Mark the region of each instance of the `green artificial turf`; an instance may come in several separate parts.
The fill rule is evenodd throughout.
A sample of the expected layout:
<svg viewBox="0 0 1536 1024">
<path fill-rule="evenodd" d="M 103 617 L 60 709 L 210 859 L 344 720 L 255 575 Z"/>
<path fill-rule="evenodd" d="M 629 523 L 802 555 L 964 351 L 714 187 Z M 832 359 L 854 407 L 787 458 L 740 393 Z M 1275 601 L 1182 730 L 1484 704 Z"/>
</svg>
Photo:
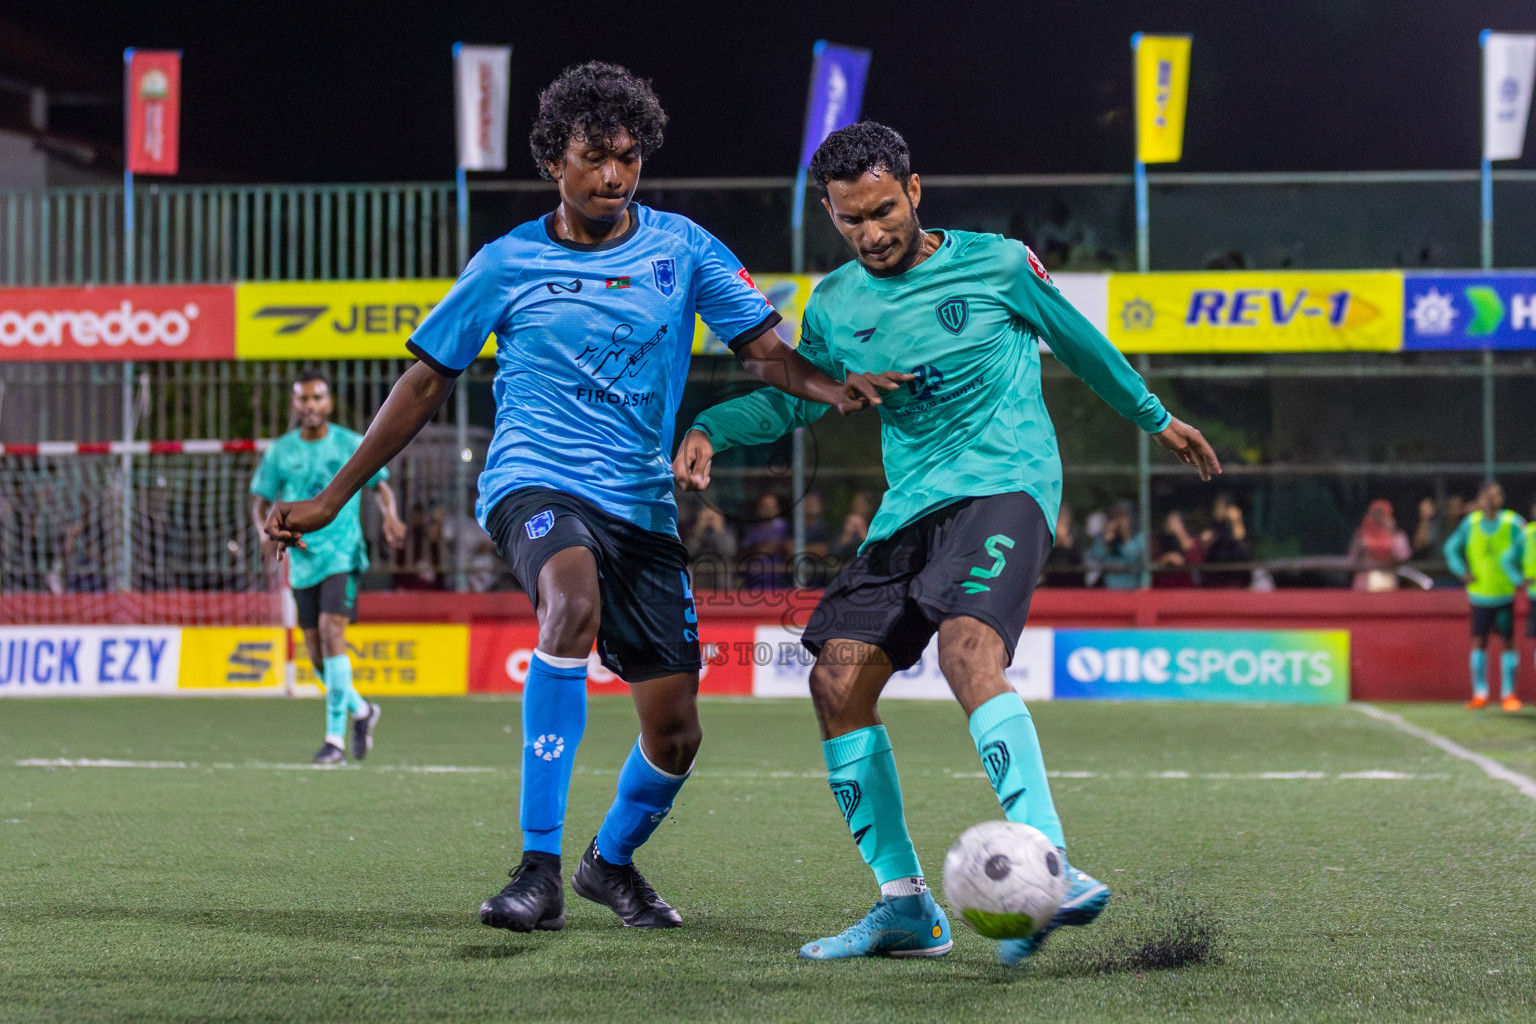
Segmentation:
<svg viewBox="0 0 1536 1024">
<path fill-rule="evenodd" d="M 522 936 L 481 927 L 475 907 L 501 886 L 516 855 L 518 703 L 477 698 L 387 701 L 375 754 L 361 767 L 318 772 L 301 766 L 319 740 L 319 701 L 110 699 L 0 702 L 0 1021 L 651 1021 L 1414 1021 L 1531 1020 L 1536 1010 L 1536 802 L 1462 761 L 1352 709 L 1066 703 L 1034 706 L 1074 863 L 1108 881 L 1116 895 L 1098 924 L 1057 932 L 1028 967 L 1010 972 L 993 962 L 993 944 L 955 924 L 955 951 L 938 961 L 798 962 L 797 946 L 851 924 L 877 895 L 825 786 L 811 711 L 805 702 L 707 701 L 699 770 L 637 863 L 688 922 L 671 932 L 625 931 L 607 911 L 569 894 L 565 931 Z M 884 709 L 899 761 L 914 840 L 936 884 L 945 846 L 970 823 L 1000 815 L 954 705 L 892 702 Z M 570 802 L 567 866 L 597 828 L 636 725 L 622 698 L 594 700 Z M 1524 771 L 1536 767 L 1536 719 L 1472 715 L 1444 706 L 1388 709 Z M 180 762 L 184 767 L 29 767 L 27 758 Z"/>
</svg>

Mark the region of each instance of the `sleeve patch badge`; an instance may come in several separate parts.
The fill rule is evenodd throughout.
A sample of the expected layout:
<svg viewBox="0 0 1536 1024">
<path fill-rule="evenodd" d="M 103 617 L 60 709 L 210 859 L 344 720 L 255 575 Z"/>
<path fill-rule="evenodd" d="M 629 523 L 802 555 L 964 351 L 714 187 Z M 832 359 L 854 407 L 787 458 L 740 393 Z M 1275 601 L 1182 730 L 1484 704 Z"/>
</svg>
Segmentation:
<svg viewBox="0 0 1536 1024">
<path fill-rule="evenodd" d="M 1036 276 L 1048 283 L 1054 283 L 1049 273 L 1041 261 L 1033 251 L 1033 250 L 1026 246 L 1026 251 L 1029 263 Z"/>
</svg>

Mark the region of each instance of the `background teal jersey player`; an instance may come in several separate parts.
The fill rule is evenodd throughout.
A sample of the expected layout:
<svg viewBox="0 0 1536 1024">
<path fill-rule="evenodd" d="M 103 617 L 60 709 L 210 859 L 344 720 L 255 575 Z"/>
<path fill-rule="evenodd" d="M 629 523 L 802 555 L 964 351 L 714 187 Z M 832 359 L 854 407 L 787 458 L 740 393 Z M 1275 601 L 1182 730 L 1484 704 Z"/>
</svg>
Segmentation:
<svg viewBox="0 0 1536 1024">
<path fill-rule="evenodd" d="M 355 621 L 358 579 L 369 563 L 361 522 L 360 496 L 354 495 L 328 527 L 308 536 L 303 547 L 293 548 L 287 555 L 290 586 L 293 590 L 298 619 L 316 675 L 322 679 L 326 693 L 325 740 L 313 759 L 318 763 L 342 763 L 347 722 L 352 722 L 352 754 L 360 760 L 370 751 L 381 709 L 361 697 L 354 687 L 345 637 L 346 626 Z M 263 456 L 251 484 L 253 516 L 259 530 L 263 529 L 271 503 L 314 498 L 356 451 L 362 435 L 329 422 L 333 405 L 326 379 L 319 372 L 307 371 L 293 385 L 292 411 L 300 426 L 276 439 Z M 380 503 L 385 540 L 396 549 L 403 546 L 407 529 L 398 516 L 387 468 L 382 468 L 366 482 Z M 263 540 L 264 555 L 275 557 L 282 551 L 274 541 Z"/>
<path fill-rule="evenodd" d="M 577 894 L 608 906 L 630 927 L 671 928 L 683 920 L 634 867 L 633 855 L 664 819 L 689 775 L 702 735 L 696 705 L 701 650 L 684 549 L 677 537 L 669 456 L 697 313 L 757 377 L 800 396 L 856 409 L 879 399 L 872 382 L 832 380 L 773 333 L 780 318 L 726 247 L 688 219 L 631 204 L 643 163 L 660 146 L 666 117 L 649 83 L 614 65 L 595 62 L 567 68 L 541 95 L 530 143 L 539 171 L 558 185 L 559 206 L 481 249 L 408 344 L 419 361 L 398 381 L 355 455 L 315 500 L 277 507 L 268 519 L 268 534 L 288 544 L 319 527 L 426 424 L 492 331 L 497 336 L 496 423 L 480 488 L 479 516 L 535 605 L 540 632 L 522 694 L 523 748 L 519 817 L 524 851 L 510 883 L 480 906 L 482 923 L 518 931 L 559 930 L 565 922 L 561 861 L 564 818 L 573 762 L 585 728 L 587 660 L 595 644 L 601 661 L 629 684 L 642 729 L 618 777 L 616 799 L 570 880 Z"/>
<path fill-rule="evenodd" d="M 818 657 L 810 678 L 831 788 L 858 847 L 879 883 L 882 897 L 866 917 L 842 933 L 806 944 L 800 954 L 813 960 L 869 955 L 940 956 L 950 948 L 948 922 L 929 893 L 907 829 L 891 745 L 876 711 L 878 696 L 892 674 L 915 663 L 936 631 L 940 668 L 967 715 L 978 754 L 1008 818 L 1035 826 L 1066 852 L 1031 716 L 1005 676 L 1051 541 L 1062 486 L 1056 438 L 1041 394 L 1039 344 L 1046 339 L 1056 357 L 1121 414 L 1209 477 L 1220 465 L 1199 432 L 1171 416 L 1115 348 L 1063 298 L 1034 254 L 1017 241 L 963 231 L 925 232 L 916 219 L 921 190 L 902 138 L 889 128 L 866 121 L 831 134 L 815 155 L 811 172 L 827 193 L 824 205 L 857 258 L 826 277 L 810 298 L 803 321 L 801 353 L 832 375 L 874 368 L 904 370 L 905 382 L 880 405 L 884 469 L 890 485 L 859 554 L 826 589 L 801 640 Z M 684 438 L 673 471 L 684 488 L 705 487 L 714 450 L 768 441 L 818 418 L 826 408 L 764 390 L 707 409 Z M 1072 888 L 1049 927 L 1093 921 L 1109 900 L 1108 887 L 1064 863 Z M 998 955 L 1011 965 L 1037 949 L 1041 936 L 1002 942 Z"/>
</svg>

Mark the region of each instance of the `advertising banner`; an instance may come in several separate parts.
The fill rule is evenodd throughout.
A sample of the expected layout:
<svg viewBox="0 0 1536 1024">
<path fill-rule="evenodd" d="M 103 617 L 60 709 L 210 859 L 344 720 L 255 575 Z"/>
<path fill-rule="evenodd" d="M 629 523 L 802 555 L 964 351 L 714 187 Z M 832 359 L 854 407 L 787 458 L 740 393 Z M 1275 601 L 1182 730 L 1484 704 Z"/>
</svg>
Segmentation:
<svg viewBox="0 0 1536 1024">
<path fill-rule="evenodd" d="M 809 678 L 814 658 L 799 642 L 800 634 L 777 626 L 759 626 L 756 631 L 756 652 L 751 693 L 757 697 L 810 697 Z M 1021 638 L 1012 663 L 1006 671 L 1007 678 L 1025 700 L 1034 701 L 1052 699 L 1052 631 L 1048 629 L 1025 629 Z M 894 674 L 882 693 L 882 698 L 938 700 L 953 699 L 951 691 L 938 666 L 937 643 L 935 638 L 927 646 L 920 661 L 909 669 Z"/>
<path fill-rule="evenodd" d="M 1514 272 L 1467 274 L 1410 273 L 1405 275 L 1404 299 L 1404 349 L 1409 350 L 1481 349 L 1536 349 L 1536 274 Z"/>
<path fill-rule="evenodd" d="M 0 289 L 0 361 L 87 361 L 226 360 L 234 357 L 234 288 L 228 285 L 200 286 L 147 285 L 143 286 L 91 286 Z"/>
<path fill-rule="evenodd" d="M 799 344 L 801 323 L 805 307 L 815 286 L 824 275 L 763 274 L 753 276 L 753 282 L 785 320 L 780 328 L 795 344 Z M 701 318 L 696 318 L 692 349 L 693 354 L 726 355 L 730 354 L 723 342 L 706 326 Z"/>
<path fill-rule="evenodd" d="M 125 130 L 128 170 L 135 174 L 174 175 L 178 172 L 179 149 L 180 51 L 157 51 L 130 49 L 125 52 L 125 87 L 127 118 Z"/>
<path fill-rule="evenodd" d="M 532 624 L 488 623 L 471 626 L 468 690 L 472 693 L 521 694 L 538 637 L 537 625 Z M 699 693 L 709 695 L 750 695 L 752 691 L 752 666 L 754 627 L 750 624 L 725 623 L 701 624 L 702 663 Z M 594 651 L 589 657 L 587 668 L 587 690 L 590 695 L 629 694 L 625 682 L 601 665 Z"/>
<path fill-rule="evenodd" d="M 813 64 L 803 140 L 799 166 L 808 167 L 816 150 L 829 134 L 858 120 L 861 111 L 864 88 L 872 55 L 870 50 L 830 43 L 818 39 L 813 48 Z"/>
<path fill-rule="evenodd" d="M 285 669 L 287 661 L 287 640 L 281 627 L 189 627 L 181 630 L 181 651 L 178 687 L 184 690 L 238 691 L 244 693 L 279 692 L 285 689 Z"/>
<path fill-rule="evenodd" d="M 1349 633 L 1335 631 L 1055 630 L 1055 697 L 1061 699 L 1246 701 L 1313 704 L 1345 702 L 1349 695 Z"/>
<path fill-rule="evenodd" d="M 140 695 L 175 692 L 180 664 L 180 629 L 176 627 L 126 626 L 48 626 L 0 627 L 0 696 L 83 696 Z"/>
<path fill-rule="evenodd" d="M 511 46 L 476 46 L 456 43 L 453 48 L 458 164 L 462 169 L 505 171 L 506 165 L 507 113 Z"/>
<path fill-rule="evenodd" d="M 347 629 L 347 647 L 352 660 L 354 685 L 364 696 L 420 696 L 461 695 L 467 692 L 469 633 L 467 625 L 413 624 L 354 624 Z M 296 665 L 295 681 L 299 686 L 318 687 L 320 683 L 309 660 L 301 632 L 292 631 Z"/>
<path fill-rule="evenodd" d="M 237 286 L 235 346 L 239 359 L 364 358 L 410 358 L 405 345 L 411 334 L 452 285 L 452 278 L 403 280 L 278 282 L 242 283 Z M 494 341 L 488 339 L 481 356 L 494 356 Z"/>
<path fill-rule="evenodd" d="M 1219 272 L 1115 274 L 1109 280 L 1109 337 L 1121 351 L 1134 353 L 1396 351 L 1402 344 L 1403 278 L 1398 272 Z"/>
<path fill-rule="evenodd" d="M 1137 130 L 1137 159 L 1145 164 L 1175 162 L 1181 159 L 1190 63 L 1191 37 L 1186 35 L 1151 35 L 1136 32 L 1133 41 Z"/>
<path fill-rule="evenodd" d="M 1483 68 L 1484 160 L 1519 159 L 1522 153 L 1536 70 L 1536 35 L 1488 32 L 1483 35 Z"/>
</svg>

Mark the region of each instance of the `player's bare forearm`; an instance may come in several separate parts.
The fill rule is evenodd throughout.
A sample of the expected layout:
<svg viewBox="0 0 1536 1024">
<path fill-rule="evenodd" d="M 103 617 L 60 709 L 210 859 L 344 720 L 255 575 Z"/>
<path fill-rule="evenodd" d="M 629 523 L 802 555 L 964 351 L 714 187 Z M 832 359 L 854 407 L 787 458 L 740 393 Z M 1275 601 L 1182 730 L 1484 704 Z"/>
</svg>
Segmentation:
<svg viewBox="0 0 1536 1024">
<path fill-rule="evenodd" d="M 904 373 L 850 374 L 846 381 L 839 382 L 798 353 L 772 329 L 737 347 L 736 353 L 744 369 L 765 383 L 796 398 L 831 406 L 844 414 L 882 403 L 881 394 L 894 389 L 912 376 Z"/>
<path fill-rule="evenodd" d="M 386 483 L 381 481 L 373 489 L 383 522 L 383 531 L 386 542 L 395 549 L 403 548 L 406 540 L 407 528 L 399 516 L 396 498 L 391 487 Z"/>
<path fill-rule="evenodd" d="M 410 442 L 441 406 L 453 388 L 453 379 L 438 373 L 426 364 L 418 362 L 401 376 L 371 424 L 357 450 L 321 493 L 308 501 L 275 504 L 264 526 L 268 536 L 284 544 L 302 546 L 302 535 L 327 526 L 352 497 L 381 469 Z"/>
<path fill-rule="evenodd" d="M 253 494 L 251 505 L 252 520 L 259 534 L 263 532 L 270 508 L 269 502 L 260 496 Z"/>
</svg>

